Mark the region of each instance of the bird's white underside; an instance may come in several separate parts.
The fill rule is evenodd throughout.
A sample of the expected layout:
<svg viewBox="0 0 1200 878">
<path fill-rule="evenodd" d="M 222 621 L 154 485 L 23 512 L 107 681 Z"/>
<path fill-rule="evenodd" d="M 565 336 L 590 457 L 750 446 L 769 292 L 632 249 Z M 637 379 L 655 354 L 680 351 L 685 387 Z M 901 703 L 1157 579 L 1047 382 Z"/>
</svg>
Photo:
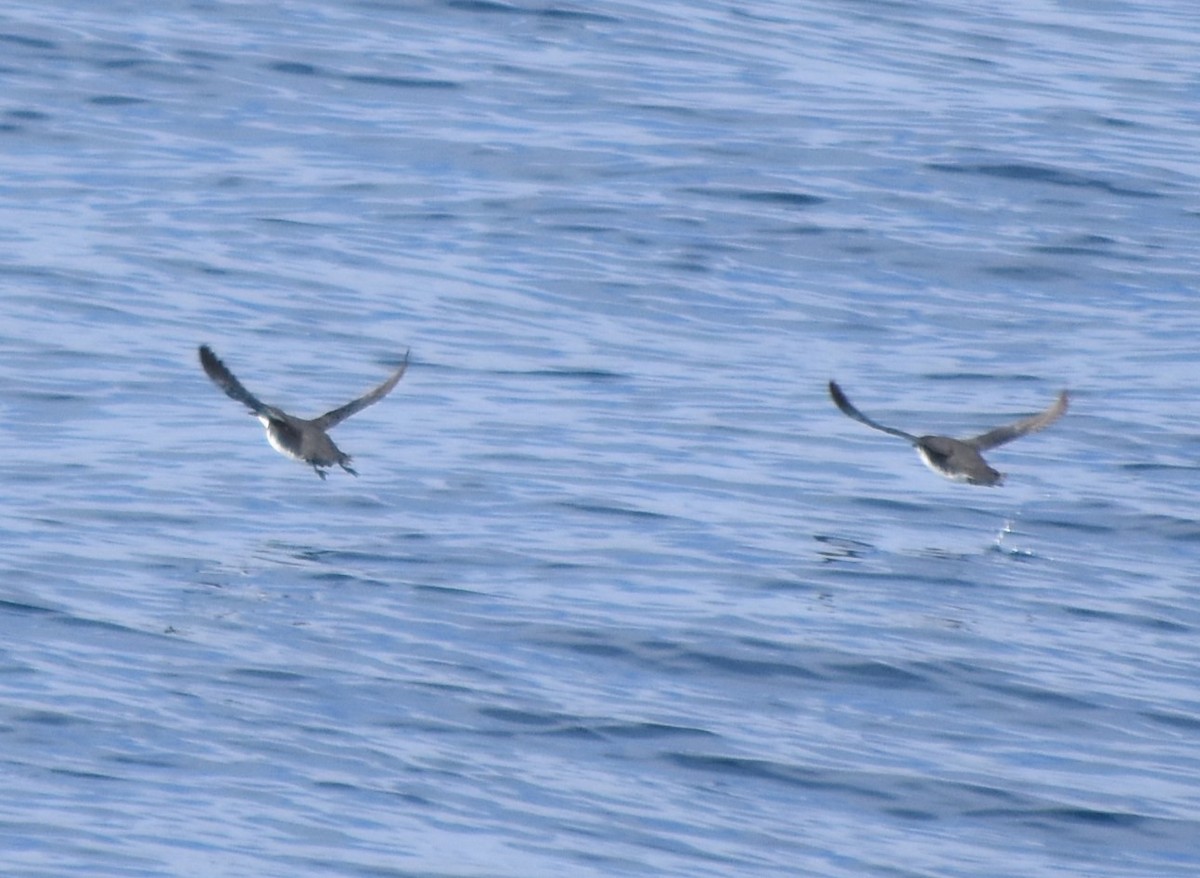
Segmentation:
<svg viewBox="0 0 1200 878">
<path fill-rule="evenodd" d="M 294 460 L 304 460 L 297 454 L 280 444 L 270 426 L 270 420 L 262 415 L 256 417 L 263 425 L 266 431 L 268 441 L 272 448 L 281 454 Z"/>
<path fill-rule="evenodd" d="M 940 468 L 934 464 L 926 449 L 917 446 L 916 450 L 924 464 L 932 471 L 944 478 L 957 482 L 966 483 L 968 480 L 966 473 L 952 473 Z"/>
</svg>

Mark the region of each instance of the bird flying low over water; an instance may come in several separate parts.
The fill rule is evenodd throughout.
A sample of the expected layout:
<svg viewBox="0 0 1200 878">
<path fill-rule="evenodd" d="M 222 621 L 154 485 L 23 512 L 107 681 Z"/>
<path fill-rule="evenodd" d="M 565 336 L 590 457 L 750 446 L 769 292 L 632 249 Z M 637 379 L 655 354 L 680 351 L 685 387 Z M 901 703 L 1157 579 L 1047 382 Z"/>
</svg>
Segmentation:
<svg viewBox="0 0 1200 878">
<path fill-rule="evenodd" d="M 200 345 L 199 360 L 208 377 L 231 398 L 245 405 L 264 426 L 269 443 L 280 453 L 311 465 L 322 481 L 327 477 L 324 469 L 337 465 L 352 475 L 358 475 L 350 466 L 351 458 L 336 446 L 327 432 L 345 419 L 380 400 L 392 390 L 404 374 L 408 364 L 408 352 L 395 372 L 384 382 L 363 396 L 313 419 L 305 419 L 292 416 L 273 406 L 266 405 L 248 391 L 207 345 Z"/>
<path fill-rule="evenodd" d="M 916 436 L 900 430 L 884 426 L 868 418 L 852 405 L 836 382 L 831 380 L 829 384 L 829 392 L 835 404 L 847 416 L 877 430 L 902 438 L 912 443 L 923 461 L 930 469 L 951 480 L 986 486 L 999 486 L 1005 476 L 989 466 L 980 453 L 1033 432 L 1042 430 L 1060 418 L 1068 408 L 1069 396 L 1066 390 L 1061 391 L 1056 401 L 1042 412 L 1007 425 L 1000 426 L 975 437 L 961 440 L 939 435 Z"/>
</svg>

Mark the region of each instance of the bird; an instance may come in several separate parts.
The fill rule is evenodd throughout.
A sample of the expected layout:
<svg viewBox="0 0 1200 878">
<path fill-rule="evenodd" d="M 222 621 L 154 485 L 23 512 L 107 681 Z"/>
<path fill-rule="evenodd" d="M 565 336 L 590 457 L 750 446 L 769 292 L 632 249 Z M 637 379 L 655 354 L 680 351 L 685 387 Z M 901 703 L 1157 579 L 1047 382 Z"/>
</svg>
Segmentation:
<svg viewBox="0 0 1200 878">
<path fill-rule="evenodd" d="M 832 400 L 844 414 L 872 428 L 905 439 L 913 444 L 922 460 L 931 470 L 953 481 L 985 486 L 1000 486 L 1005 477 L 986 462 L 981 453 L 1033 432 L 1042 430 L 1056 421 L 1068 410 L 1069 398 L 1068 390 L 1062 390 L 1054 403 L 1040 413 L 993 429 L 974 437 L 961 439 L 937 435 L 916 436 L 900 430 L 882 425 L 863 415 L 849 400 L 835 381 L 831 380 L 828 387 Z"/>
<path fill-rule="evenodd" d="M 208 345 L 204 344 L 198 348 L 200 362 L 207 376 L 229 397 L 245 405 L 264 426 L 270 445 L 279 453 L 310 465 L 322 480 L 327 479 L 325 470 L 336 465 L 355 477 L 359 474 L 350 466 L 351 457 L 340 450 L 328 435 L 328 431 L 346 419 L 383 398 L 394 388 L 404 374 L 408 364 L 408 351 L 399 366 L 387 380 L 363 396 L 313 419 L 304 419 L 290 415 L 276 407 L 265 404 L 247 390 Z"/>
</svg>

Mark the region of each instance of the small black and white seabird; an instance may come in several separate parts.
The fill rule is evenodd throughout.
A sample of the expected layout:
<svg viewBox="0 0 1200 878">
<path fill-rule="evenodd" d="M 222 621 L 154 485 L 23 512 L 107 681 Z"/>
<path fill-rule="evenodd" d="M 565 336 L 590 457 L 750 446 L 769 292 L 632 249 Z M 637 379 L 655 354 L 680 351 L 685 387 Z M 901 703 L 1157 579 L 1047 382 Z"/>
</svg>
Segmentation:
<svg viewBox="0 0 1200 878">
<path fill-rule="evenodd" d="M 247 406 L 264 426 L 271 446 L 280 453 L 311 465 L 322 481 L 327 477 L 324 469 L 337 465 L 354 476 L 358 475 L 349 465 L 352 457 L 342 452 L 334 443 L 327 432 L 345 419 L 385 397 L 396 386 L 408 366 L 408 352 L 395 372 L 384 382 L 363 396 L 313 419 L 305 419 L 292 416 L 273 406 L 266 405 L 247 390 L 207 345 L 201 345 L 198 350 L 201 364 L 209 378 L 231 398 Z"/>
<path fill-rule="evenodd" d="M 1013 423 L 995 428 L 978 436 L 962 440 L 944 436 L 928 435 L 918 437 L 900 430 L 884 426 L 868 418 L 852 405 L 836 382 L 830 380 L 829 391 L 835 404 L 847 416 L 877 430 L 905 439 L 913 444 L 924 463 L 932 470 L 949 479 L 974 485 L 999 486 L 1005 477 L 986 463 L 981 453 L 1030 433 L 1041 430 L 1058 420 L 1067 410 L 1069 398 L 1067 390 L 1061 391 L 1056 401 L 1044 411 Z"/>
</svg>

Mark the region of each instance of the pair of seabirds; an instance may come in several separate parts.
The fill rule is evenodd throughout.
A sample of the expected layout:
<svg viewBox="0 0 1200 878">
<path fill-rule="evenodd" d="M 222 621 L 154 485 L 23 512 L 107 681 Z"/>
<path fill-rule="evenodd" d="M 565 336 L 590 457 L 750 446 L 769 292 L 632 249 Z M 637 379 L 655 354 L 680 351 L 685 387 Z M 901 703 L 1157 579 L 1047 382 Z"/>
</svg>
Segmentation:
<svg viewBox="0 0 1200 878">
<path fill-rule="evenodd" d="M 278 452 L 310 465 L 323 481 L 326 477 L 325 469 L 336 465 L 353 475 L 358 475 L 349 465 L 351 458 L 339 449 L 327 432 L 344 420 L 385 397 L 401 379 L 408 365 L 408 355 L 388 379 L 365 395 L 313 419 L 298 418 L 262 402 L 247 390 L 207 345 L 199 347 L 200 362 L 207 375 L 231 398 L 245 405 L 263 424 L 270 444 Z M 948 479 L 975 485 L 996 486 L 1002 483 L 1004 476 L 987 464 L 980 453 L 1025 435 L 1045 428 L 1060 418 L 1068 408 L 1068 394 L 1064 389 L 1050 407 L 1035 415 L 995 428 L 975 437 L 961 440 L 939 435 L 918 436 L 877 423 L 861 413 L 848 399 L 835 381 L 829 381 L 829 391 L 833 401 L 844 414 L 874 429 L 902 438 L 911 443 L 927 466 Z"/>
</svg>

